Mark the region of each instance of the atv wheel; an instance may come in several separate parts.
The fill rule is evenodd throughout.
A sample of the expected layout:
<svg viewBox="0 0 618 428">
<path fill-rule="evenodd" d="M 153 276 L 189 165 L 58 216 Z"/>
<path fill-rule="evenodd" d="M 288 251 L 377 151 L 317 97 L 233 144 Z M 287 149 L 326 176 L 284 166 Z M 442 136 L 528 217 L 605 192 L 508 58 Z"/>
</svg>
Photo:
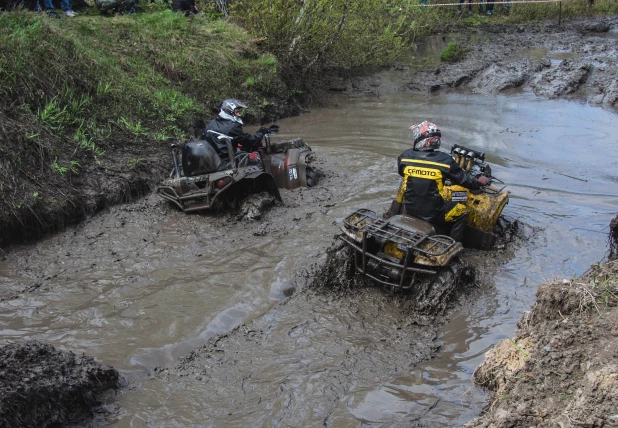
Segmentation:
<svg viewBox="0 0 618 428">
<path fill-rule="evenodd" d="M 308 187 L 312 187 L 316 185 L 318 180 L 318 176 L 316 172 L 313 168 L 307 168 L 306 175 L 307 188 Z"/>
<path fill-rule="evenodd" d="M 413 287 L 412 295 L 413 305 L 417 311 L 431 314 L 444 312 L 448 307 L 448 305 L 456 296 L 463 286 L 474 281 L 475 277 L 475 271 L 468 263 L 455 257 L 451 262 L 450 265 L 439 270 L 437 274 L 429 277 L 424 281 L 420 281 Z"/>
</svg>

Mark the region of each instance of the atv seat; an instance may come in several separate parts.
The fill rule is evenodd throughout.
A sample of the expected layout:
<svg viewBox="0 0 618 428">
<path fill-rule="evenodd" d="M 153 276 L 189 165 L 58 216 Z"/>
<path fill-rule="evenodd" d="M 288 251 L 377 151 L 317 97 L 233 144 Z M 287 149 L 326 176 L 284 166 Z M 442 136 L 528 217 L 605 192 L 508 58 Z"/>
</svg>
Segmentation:
<svg viewBox="0 0 618 428">
<path fill-rule="evenodd" d="M 432 236 L 436 234 L 434 227 L 430 223 L 409 215 L 404 214 L 402 215 L 396 215 L 388 219 L 389 223 L 400 228 L 407 230 L 411 230 L 416 231 L 428 236 Z"/>
<path fill-rule="evenodd" d="M 185 144 L 182 155 L 182 160 L 183 172 L 186 177 L 195 176 L 216 172 L 221 164 L 222 160 L 213 147 L 205 140 L 190 142 Z"/>
</svg>

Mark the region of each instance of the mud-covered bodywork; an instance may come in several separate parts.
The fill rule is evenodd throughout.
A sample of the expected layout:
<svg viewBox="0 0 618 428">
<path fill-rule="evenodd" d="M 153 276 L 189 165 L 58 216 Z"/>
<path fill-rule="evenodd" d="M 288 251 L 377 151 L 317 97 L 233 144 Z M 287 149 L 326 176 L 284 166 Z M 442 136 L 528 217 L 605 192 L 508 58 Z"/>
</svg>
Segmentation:
<svg viewBox="0 0 618 428">
<path fill-rule="evenodd" d="M 265 152 L 262 157 L 265 170 L 272 175 L 278 188 L 293 189 L 300 187 L 311 187 L 316 184 L 317 178 L 314 170 L 310 165 L 314 158 L 314 153 L 308 145 L 300 138 L 287 141 L 282 141 L 271 143 L 268 141 Z"/>
<path fill-rule="evenodd" d="M 269 134 L 265 134 L 265 147 L 260 148 L 259 164 L 238 164 L 232 155 L 225 163 L 207 141 L 198 141 L 185 144 L 182 153 L 182 162 L 178 158 L 178 147 L 172 147 L 173 168 L 169 178 L 165 179 L 157 188 L 157 194 L 185 212 L 213 209 L 217 203 L 225 199 L 241 198 L 252 193 L 269 192 L 275 199 L 282 201 L 278 188 L 292 189 L 300 187 L 310 187 L 317 183 L 317 175 L 309 164 L 313 159 L 313 151 L 301 138 L 271 143 Z M 228 144 L 228 153 L 233 153 L 232 144 L 228 137 L 220 136 Z M 222 169 L 221 165 L 228 165 L 227 169 Z"/>
<path fill-rule="evenodd" d="M 213 208 L 218 200 L 228 193 L 237 193 L 242 189 L 242 193 L 258 193 L 262 191 L 267 191 L 281 201 L 280 195 L 271 175 L 266 172 L 259 166 L 248 166 L 209 174 L 205 174 L 194 177 L 185 177 L 169 178 L 163 181 L 157 188 L 158 195 L 167 200 L 185 212 L 190 212 Z"/>
<path fill-rule="evenodd" d="M 353 250 L 354 264 L 357 272 L 381 284 L 394 289 L 406 290 L 412 288 L 419 275 L 437 275 L 440 269 L 449 265 L 454 257 L 463 250 L 462 245 L 448 236 L 436 235 L 432 226 L 428 223 L 407 215 L 395 215 L 388 219 L 380 219 L 374 211 L 361 209 L 345 218 L 342 228 L 343 234 L 339 237 Z"/>
</svg>

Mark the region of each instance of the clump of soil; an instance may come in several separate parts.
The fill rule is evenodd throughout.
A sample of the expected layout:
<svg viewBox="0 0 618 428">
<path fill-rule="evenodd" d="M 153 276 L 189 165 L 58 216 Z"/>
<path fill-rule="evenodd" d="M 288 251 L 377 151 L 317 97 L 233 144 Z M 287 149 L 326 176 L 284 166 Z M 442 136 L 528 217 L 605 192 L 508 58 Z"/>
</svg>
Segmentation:
<svg viewBox="0 0 618 428">
<path fill-rule="evenodd" d="M 117 388 L 119 381 L 119 373 L 111 367 L 96 362 L 92 357 L 78 356 L 71 352 L 59 351 L 52 346 L 35 341 L 26 341 L 9 344 L 0 348 L 0 426 L 7 427 L 30 426 L 82 425 L 91 420 L 98 405 L 97 397 L 106 390 Z"/>
<path fill-rule="evenodd" d="M 503 341 L 487 353 L 485 362 L 475 370 L 474 379 L 477 384 L 493 391 L 493 396 L 485 413 L 465 426 L 472 427 L 558 426 L 562 427 L 577 426 L 618 426 L 618 296 L 618 260 L 614 259 L 604 264 L 595 265 L 585 274 L 576 280 L 552 280 L 541 285 L 537 293 L 537 301 L 531 310 L 524 315 L 518 324 L 520 328 L 515 338 Z"/>
</svg>

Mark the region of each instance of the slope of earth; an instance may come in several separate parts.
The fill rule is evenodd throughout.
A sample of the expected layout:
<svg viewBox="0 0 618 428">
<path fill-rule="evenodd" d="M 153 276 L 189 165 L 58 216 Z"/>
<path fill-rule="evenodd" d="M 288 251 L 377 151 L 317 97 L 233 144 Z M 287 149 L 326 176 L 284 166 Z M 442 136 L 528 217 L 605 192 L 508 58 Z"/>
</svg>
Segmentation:
<svg viewBox="0 0 618 428">
<path fill-rule="evenodd" d="M 577 279 L 546 282 L 539 287 L 536 304 L 521 319 L 516 337 L 503 341 L 487 353 L 485 362 L 477 368 L 474 378 L 476 383 L 492 391 L 493 395 L 490 404 L 483 415 L 466 425 L 466 427 L 497 427 L 570 426 L 607 427 L 618 426 L 618 258 L 592 266 L 588 272 Z M 613 220 L 612 225 L 614 251 L 618 232 L 618 220 Z"/>
<path fill-rule="evenodd" d="M 92 357 L 78 356 L 71 352 L 59 351 L 52 346 L 35 341 L 26 341 L 18 343 L 10 343 L 0 347 L 0 426 L 5 427 L 30 426 L 85 426 L 97 412 L 102 415 L 106 412 L 98 407 L 97 397 L 106 391 L 119 387 L 119 376 L 117 371 L 111 367 L 96 362 Z"/>
</svg>

